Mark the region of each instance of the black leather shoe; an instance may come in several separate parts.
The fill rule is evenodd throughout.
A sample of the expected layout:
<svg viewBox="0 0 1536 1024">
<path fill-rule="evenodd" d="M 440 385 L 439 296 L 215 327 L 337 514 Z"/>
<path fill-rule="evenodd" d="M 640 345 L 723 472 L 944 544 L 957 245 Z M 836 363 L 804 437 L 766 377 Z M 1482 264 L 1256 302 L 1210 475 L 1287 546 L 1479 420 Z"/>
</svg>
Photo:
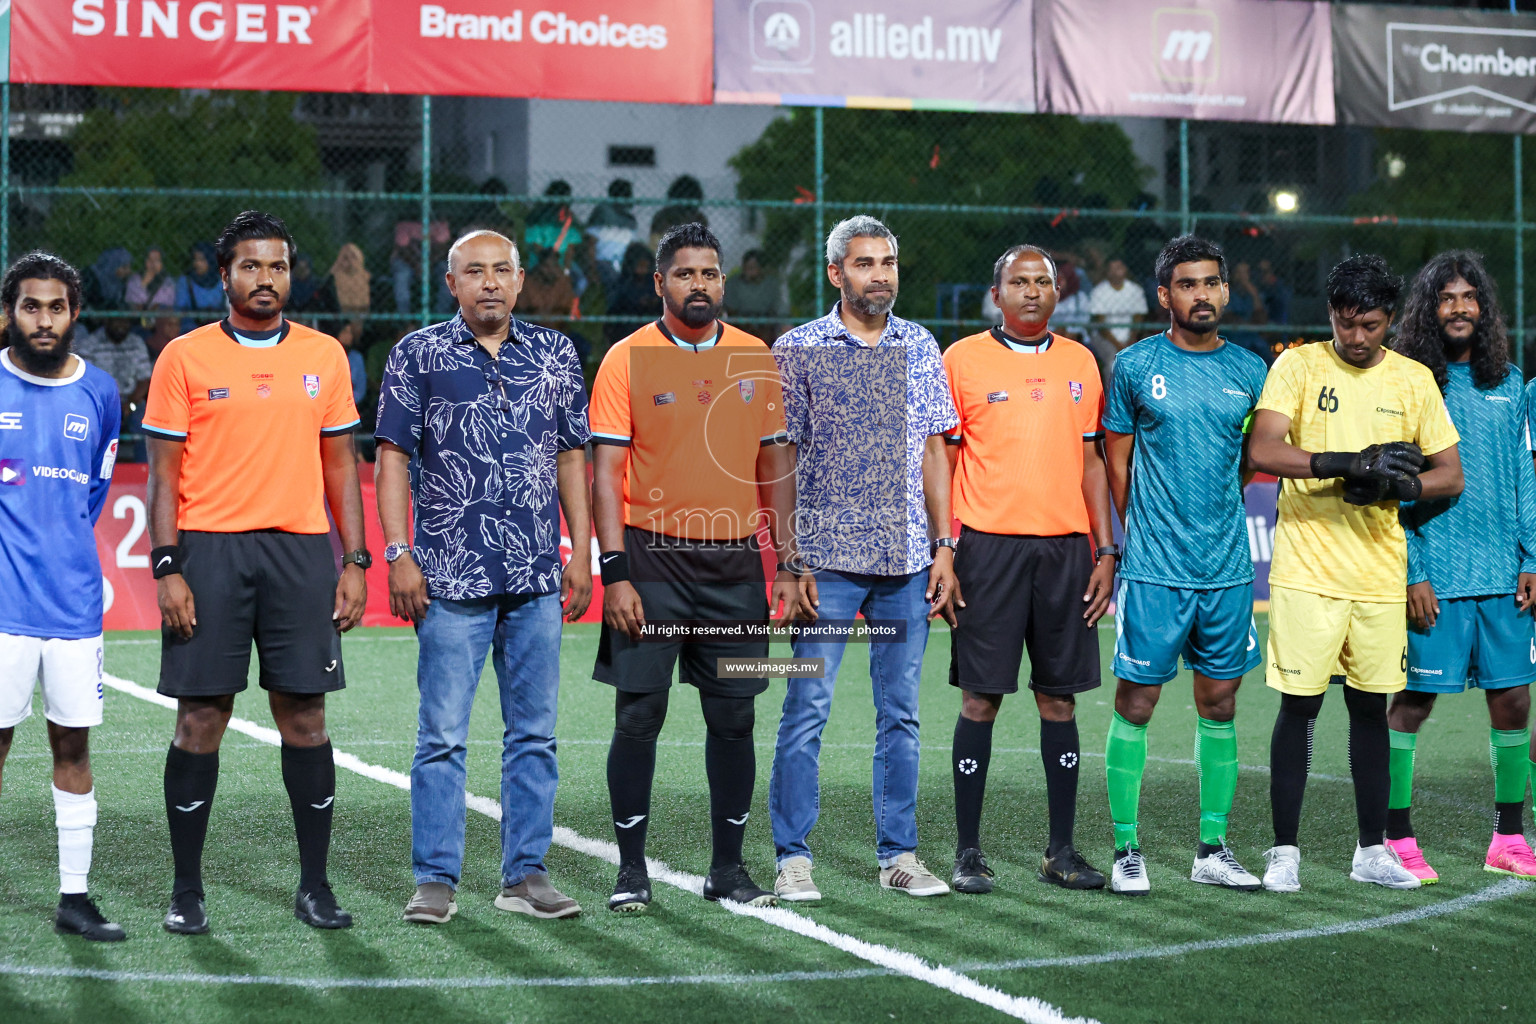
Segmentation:
<svg viewBox="0 0 1536 1024">
<path fill-rule="evenodd" d="M 205 909 L 203 893 L 195 891 L 189 891 L 174 894 L 162 925 L 167 932 L 178 934 L 206 934 L 209 930 L 209 924 Z"/>
<path fill-rule="evenodd" d="M 712 868 L 705 881 L 702 894 L 706 900 L 715 901 L 723 900 L 753 906 L 776 906 L 779 898 L 771 891 L 762 889 L 750 877 L 742 864 Z"/>
<path fill-rule="evenodd" d="M 323 929 L 340 929 L 349 928 L 353 923 L 352 915 L 339 907 L 332 891 L 327 884 L 312 891 L 301 890 L 296 894 L 295 909 L 295 917 L 313 927 Z"/>
<path fill-rule="evenodd" d="M 125 940 L 126 936 L 124 929 L 119 925 L 108 921 L 101 913 L 94 901 L 84 894 L 62 895 L 55 916 L 55 931 L 60 934 L 75 935 L 91 941 L 113 942 Z"/>
<path fill-rule="evenodd" d="M 1073 846 L 1065 846 L 1054 854 L 1043 855 L 1040 869 L 1037 875 L 1039 880 L 1070 889 L 1084 890 L 1089 889 L 1102 889 L 1105 885 L 1105 876 L 1091 866 Z"/>
</svg>

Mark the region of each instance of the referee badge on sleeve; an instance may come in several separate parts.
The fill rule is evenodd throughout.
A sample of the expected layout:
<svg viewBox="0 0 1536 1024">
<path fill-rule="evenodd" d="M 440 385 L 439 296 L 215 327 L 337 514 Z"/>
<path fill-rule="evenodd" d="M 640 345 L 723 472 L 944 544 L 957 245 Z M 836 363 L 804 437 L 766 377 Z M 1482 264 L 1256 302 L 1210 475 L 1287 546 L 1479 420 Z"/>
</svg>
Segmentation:
<svg viewBox="0 0 1536 1024">
<path fill-rule="evenodd" d="M 320 376 L 312 374 L 304 374 L 303 379 L 305 390 L 309 398 L 313 400 L 318 397 L 320 390 Z"/>
</svg>

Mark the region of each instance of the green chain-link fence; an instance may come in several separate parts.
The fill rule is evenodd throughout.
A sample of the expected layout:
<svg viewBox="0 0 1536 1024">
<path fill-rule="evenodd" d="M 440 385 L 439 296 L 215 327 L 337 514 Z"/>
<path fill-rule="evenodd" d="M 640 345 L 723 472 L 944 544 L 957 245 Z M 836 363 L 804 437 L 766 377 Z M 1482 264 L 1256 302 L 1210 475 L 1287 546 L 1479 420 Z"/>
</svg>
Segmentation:
<svg viewBox="0 0 1536 1024">
<path fill-rule="evenodd" d="M 0 166 L 0 258 L 37 246 L 55 251 L 87 271 L 87 327 L 138 330 L 154 347 L 192 323 L 221 315 L 215 275 L 195 254 L 237 210 L 257 205 L 286 217 L 305 257 L 292 314 L 319 322 L 361 352 L 375 388 L 387 350 L 402 333 L 452 311 L 440 270 L 451 239 L 471 227 L 493 227 L 520 241 L 529 275 L 519 314 L 572 332 L 593 367 L 606 347 L 660 310 L 649 283 L 651 249 L 665 226 L 703 216 L 725 243 L 731 319 L 766 336 L 825 311 L 833 298 L 819 257 L 826 231 L 839 218 L 863 211 L 884 218 L 902 239 L 901 311 L 947 341 L 991 323 L 990 270 L 996 255 L 1019 240 L 1040 243 L 1073 267 L 1060 323 L 1093 340 L 1092 310 L 1124 308 L 1093 296 L 1104 280 L 1144 293 L 1159 321 L 1150 283 L 1153 256 L 1169 236 L 1191 229 L 1224 243 L 1234 274 L 1226 334 L 1270 357 L 1284 345 L 1327 333 L 1321 283 L 1330 265 L 1351 252 L 1380 252 L 1406 275 L 1439 249 L 1465 246 L 1485 253 L 1523 351 L 1527 333 L 1521 139 L 1504 136 L 1202 122 L 1120 122 L 1045 115 L 795 108 L 770 118 L 759 108 L 713 108 L 712 116 L 766 123 L 721 166 L 684 178 L 655 171 L 654 146 L 611 147 L 605 165 L 544 173 L 533 165 L 514 187 L 477 153 L 476 118 L 435 126 L 431 98 L 0 86 L 10 131 Z M 151 247 L 161 252 L 161 271 L 147 264 Z M 1110 311 L 1106 328 L 1135 315 Z"/>
</svg>

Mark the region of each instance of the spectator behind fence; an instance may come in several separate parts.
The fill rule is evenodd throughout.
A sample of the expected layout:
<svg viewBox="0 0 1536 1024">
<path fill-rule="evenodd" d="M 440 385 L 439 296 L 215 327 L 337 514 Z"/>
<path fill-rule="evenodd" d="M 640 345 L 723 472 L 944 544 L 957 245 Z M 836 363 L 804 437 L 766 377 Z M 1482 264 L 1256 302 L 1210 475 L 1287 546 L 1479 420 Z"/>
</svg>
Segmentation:
<svg viewBox="0 0 1536 1024">
<path fill-rule="evenodd" d="M 610 287 L 620 271 L 625 252 L 638 235 L 638 224 L 629 201 L 633 195 L 633 184 L 625 179 L 615 179 L 608 186 L 609 201 L 596 205 L 587 225 L 587 233 L 596 237 L 596 257 L 601 281 L 605 287 Z"/>
<path fill-rule="evenodd" d="M 1223 319 L 1228 328 L 1225 334 L 1228 340 L 1261 356 L 1268 363 L 1274 361 L 1266 336 L 1258 332 L 1243 329 L 1243 325 L 1258 325 L 1266 323 L 1268 319 L 1263 297 L 1253 278 L 1250 266 L 1246 261 L 1239 261 L 1232 267 L 1229 284 L 1229 300 Z"/>
<path fill-rule="evenodd" d="M 123 310 L 126 306 L 126 288 L 131 269 L 132 258 L 128 248 L 117 247 L 105 251 L 84 276 L 85 307 L 92 311 Z"/>
<path fill-rule="evenodd" d="M 782 281 L 777 274 L 769 272 L 764 268 L 761 251 L 753 249 L 743 255 L 739 272 L 727 279 L 725 297 L 728 311 L 733 320 L 744 317 L 772 318 L 783 315 L 784 310 Z M 780 333 L 779 324 L 738 325 L 743 329 L 771 343 Z"/>
<path fill-rule="evenodd" d="M 561 178 L 549 183 L 544 192 L 546 201 L 536 205 L 530 213 L 525 229 L 525 242 L 528 249 L 551 249 L 558 255 L 563 253 L 567 247 L 579 243 L 582 238 L 582 230 L 571 209 L 569 201 L 572 191 L 570 184 Z"/>
<path fill-rule="evenodd" d="M 400 221 L 395 225 L 394 242 L 390 262 L 390 288 L 397 313 L 406 314 L 416 312 L 419 306 L 419 293 L 422 229 L 420 221 Z M 440 246 L 446 246 L 449 235 L 449 227 L 446 221 L 432 221 L 429 227 L 431 244 L 434 252 Z"/>
<path fill-rule="evenodd" d="M 364 256 L 360 246 L 348 241 L 341 246 L 325 281 L 318 287 L 317 300 L 327 308 L 337 312 L 366 315 L 371 309 L 371 273 L 366 269 Z"/>
<path fill-rule="evenodd" d="M 1132 321 L 1132 325 L 1101 328 L 1094 331 L 1094 347 L 1102 365 L 1105 379 L 1109 379 L 1117 354 L 1133 341 L 1134 322 L 1148 313 L 1145 293 L 1139 284 L 1128 280 L 1128 267 L 1121 257 L 1113 257 L 1105 264 L 1105 277 L 1094 288 L 1089 297 L 1089 312 L 1096 324 L 1111 321 Z"/>
<path fill-rule="evenodd" d="M 286 310 L 299 313 L 315 311 L 317 294 L 320 282 L 315 276 L 311 256 L 301 253 L 294 257 L 290 278 L 291 284 L 290 299 Z"/>
<path fill-rule="evenodd" d="M 530 266 L 527 270 L 522 290 L 518 296 L 517 309 L 526 316 L 537 319 L 568 317 L 572 313 L 577 297 L 572 283 L 554 250 L 545 248 L 538 249 L 530 247 L 528 251 Z"/>
<path fill-rule="evenodd" d="M 369 383 L 363 354 L 357 349 L 361 334 L 361 321 L 346 321 L 336 333 L 336 337 L 347 353 L 351 384 L 354 403 L 360 407 L 367 392 Z"/>
<path fill-rule="evenodd" d="M 127 308 L 138 310 L 154 307 L 165 307 L 174 305 L 176 287 L 175 282 L 165 273 L 163 251 L 157 246 L 152 246 L 146 251 L 143 272 L 132 275 L 127 279 L 124 296 Z"/>
<path fill-rule="evenodd" d="M 652 249 L 656 246 L 661 236 L 674 227 L 689 223 L 698 223 L 707 227 L 709 222 L 699 205 L 704 197 L 703 187 L 696 177 L 685 174 L 677 177 L 668 188 L 667 197 L 670 202 L 653 216 L 650 228 L 650 242 Z"/>
<path fill-rule="evenodd" d="M 1086 344 L 1091 316 L 1088 292 L 1081 286 L 1084 276 L 1075 262 L 1076 258 L 1071 252 L 1065 252 L 1056 257 L 1058 299 L 1050 321 L 1052 329 L 1057 333 Z"/>
<path fill-rule="evenodd" d="M 86 333 L 75 341 L 73 348 L 78 356 L 110 374 L 117 384 L 121 405 L 121 421 L 123 433 L 137 433 L 142 418 L 144 403 L 147 396 L 152 367 L 143 337 L 132 330 L 132 321 L 123 317 L 112 317 L 105 320 L 98 330 Z M 123 461 L 139 461 L 141 457 L 134 450 L 119 453 Z"/>
<path fill-rule="evenodd" d="M 643 321 L 661 315 L 662 303 L 656 290 L 652 252 L 643 243 L 635 242 L 626 250 L 622 271 L 608 297 L 608 314 L 612 316 L 637 316 L 639 322 L 607 323 L 606 336 L 610 344 L 627 336 L 644 325 Z"/>
<path fill-rule="evenodd" d="M 1279 275 L 1273 262 L 1268 258 L 1258 261 L 1258 280 L 1263 304 L 1267 314 L 1268 322 L 1275 324 L 1289 324 L 1291 320 L 1291 310 L 1292 292 L 1290 286 Z M 1279 336 L 1272 336 L 1272 340 L 1276 340 Z"/>
<path fill-rule="evenodd" d="M 181 333 L 181 321 L 174 313 L 171 304 L 151 306 L 153 316 L 150 320 L 151 330 L 145 337 L 145 346 L 152 365 L 159 357 L 161 353 L 170 342 Z"/>
<path fill-rule="evenodd" d="M 199 241 L 192 246 L 188 272 L 177 279 L 174 304 L 179 311 L 195 311 L 181 319 L 181 332 L 186 333 L 201 325 L 221 318 L 227 308 L 227 301 L 217 267 L 217 257 L 212 243 Z"/>
</svg>

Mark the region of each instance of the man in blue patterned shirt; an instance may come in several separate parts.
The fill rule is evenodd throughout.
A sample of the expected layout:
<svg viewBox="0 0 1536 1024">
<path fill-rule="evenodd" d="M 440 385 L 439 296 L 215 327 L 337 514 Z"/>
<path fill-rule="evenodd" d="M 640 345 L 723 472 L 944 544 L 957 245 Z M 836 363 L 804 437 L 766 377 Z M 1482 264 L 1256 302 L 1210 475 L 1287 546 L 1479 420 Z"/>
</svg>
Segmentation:
<svg viewBox="0 0 1536 1024">
<path fill-rule="evenodd" d="M 1536 477 L 1528 452 L 1525 400 L 1519 370 L 1509 361 L 1510 345 L 1491 278 L 1476 254 L 1462 250 L 1439 254 L 1421 269 L 1414 282 L 1397 336 L 1396 351 L 1426 365 L 1434 374 L 1459 435 L 1465 488 L 1458 498 L 1405 502 L 1398 513 L 1408 539 L 1406 689 L 1396 694 L 1388 714 L 1390 775 L 1386 843 L 1423 885 L 1439 880 L 1418 847 L 1410 817 L 1416 737 L 1440 695 L 1482 689 L 1490 717 L 1490 754 L 1494 777 L 1494 827 L 1484 870 L 1536 879 L 1536 860 L 1523 835 L 1522 818 L 1528 775 L 1530 683 L 1536 679 L 1536 628 L 1532 612 L 1536 589 Z"/>
<path fill-rule="evenodd" d="M 489 651 L 498 681 L 506 736 L 502 762 L 502 889 L 496 907 L 545 919 L 572 916 L 581 908 L 551 885 L 543 860 L 551 840 L 557 775 L 555 729 L 561 619 L 579 619 L 591 599 L 589 495 L 584 446 L 590 437 L 582 369 L 571 340 L 555 331 L 519 321 L 510 314 L 524 279 L 515 245 L 502 235 L 478 230 L 458 239 L 449 253 L 447 283 L 461 307 L 453 319 L 410 334 L 395 346 L 386 365 L 377 420 L 377 501 L 386 538 L 391 611 L 415 623 L 419 642 L 419 728 L 411 775 L 413 868 L 417 889 L 405 912 L 405 920 L 440 924 L 452 917 L 464 853 L 466 740 L 473 697 Z M 572 560 L 562 570 L 557 500 L 571 532 Z"/>
<path fill-rule="evenodd" d="M 827 316 L 789 331 L 773 346 L 782 379 L 788 434 L 797 448 L 795 534 L 801 561 L 802 608 L 813 608 L 820 635 L 795 639 L 796 657 L 825 659 L 825 678 L 789 678 L 770 784 L 770 809 L 779 869 L 775 890 L 782 900 L 818 900 L 807 839 L 819 812 L 818 755 L 839 666 L 853 621 L 860 614 L 895 628 L 896 642 L 872 642 L 870 665 L 876 709 L 873 792 L 880 885 L 916 896 L 942 895 L 950 889 L 916 857 L 916 799 L 919 752 L 918 693 L 929 620 L 941 614 L 952 624 L 958 593 L 954 575 L 949 469 L 943 434 L 958 423 L 937 344 L 927 329 L 891 314 L 898 290 L 897 238 L 873 217 L 856 216 L 834 226 L 827 241 L 828 277 L 842 296 Z"/>
</svg>

